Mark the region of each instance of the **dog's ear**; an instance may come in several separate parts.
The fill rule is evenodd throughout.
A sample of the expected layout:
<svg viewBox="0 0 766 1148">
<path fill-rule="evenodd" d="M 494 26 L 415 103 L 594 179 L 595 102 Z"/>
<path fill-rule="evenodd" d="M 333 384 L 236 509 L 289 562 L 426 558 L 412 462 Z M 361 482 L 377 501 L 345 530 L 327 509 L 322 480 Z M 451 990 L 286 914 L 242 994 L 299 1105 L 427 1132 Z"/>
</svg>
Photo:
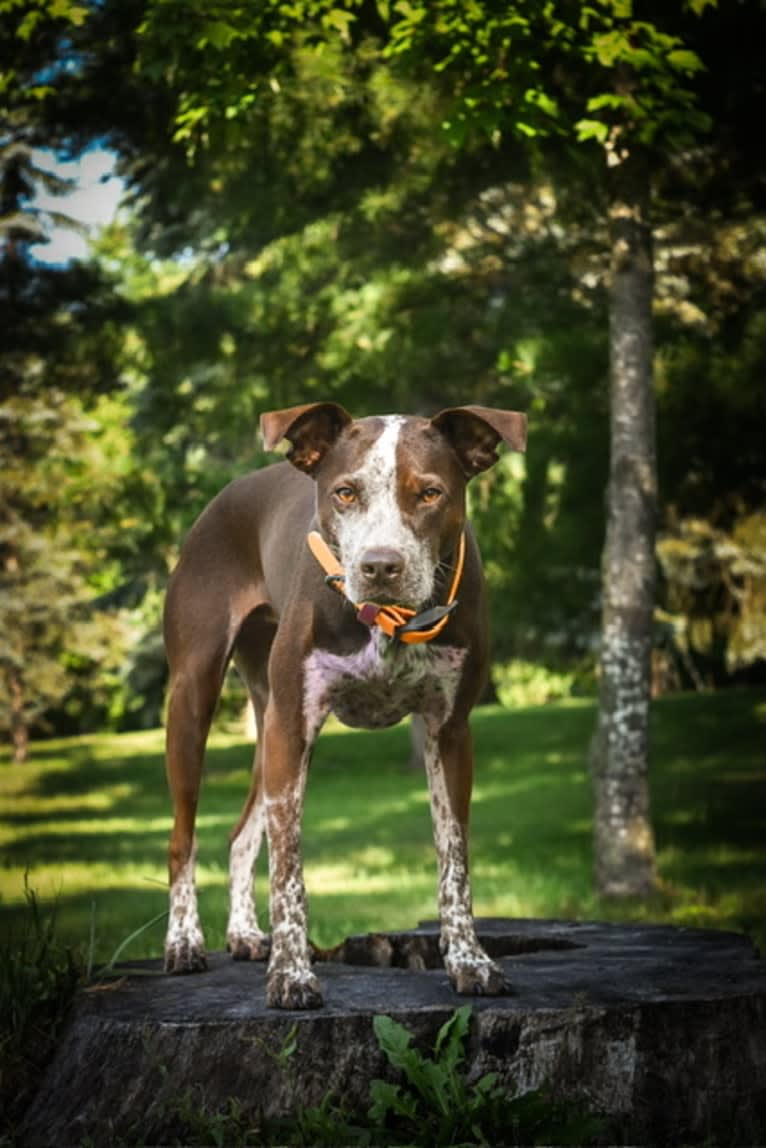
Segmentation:
<svg viewBox="0 0 766 1148">
<path fill-rule="evenodd" d="M 286 456 L 294 466 L 308 474 L 312 474 L 326 452 L 344 428 L 353 421 L 352 416 L 342 407 L 332 402 L 320 402 L 264 413 L 260 420 L 261 432 L 266 450 L 271 450 L 285 437 L 292 445 Z"/>
<path fill-rule="evenodd" d="M 502 441 L 512 450 L 522 452 L 526 450 L 527 416 L 519 412 L 499 410 L 472 405 L 446 409 L 435 416 L 431 421 L 433 426 L 445 436 L 457 454 L 464 471 L 469 478 L 491 467 L 497 460 L 496 447 Z"/>
</svg>

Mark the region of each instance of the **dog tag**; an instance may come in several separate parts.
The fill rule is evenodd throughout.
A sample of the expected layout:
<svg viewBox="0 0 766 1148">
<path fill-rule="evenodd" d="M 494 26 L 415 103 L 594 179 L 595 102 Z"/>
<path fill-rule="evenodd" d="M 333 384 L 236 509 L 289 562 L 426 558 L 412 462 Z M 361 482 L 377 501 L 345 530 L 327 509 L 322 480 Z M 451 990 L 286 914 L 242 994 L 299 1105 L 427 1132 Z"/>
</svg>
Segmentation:
<svg viewBox="0 0 766 1148">
<path fill-rule="evenodd" d="M 357 619 L 361 622 L 371 627 L 375 624 L 379 609 L 377 605 L 373 603 L 363 603 L 360 607 L 357 613 Z"/>
</svg>

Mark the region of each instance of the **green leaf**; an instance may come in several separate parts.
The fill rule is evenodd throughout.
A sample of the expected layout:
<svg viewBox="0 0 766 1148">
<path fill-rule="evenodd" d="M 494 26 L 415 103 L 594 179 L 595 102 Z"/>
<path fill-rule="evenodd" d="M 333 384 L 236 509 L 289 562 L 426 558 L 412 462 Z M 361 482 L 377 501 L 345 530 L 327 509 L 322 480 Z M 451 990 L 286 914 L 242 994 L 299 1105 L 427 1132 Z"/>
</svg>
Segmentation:
<svg viewBox="0 0 766 1148">
<path fill-rule="evenodd" d="M 391 1063 L 396 1067 L 403 1068 L 406 1060 L 406 1054 L 410 1047 L 413 1035 L 403 1026 L 384 1014 L 373 1018 L 373 1028 L 379 1044 Z"/>
<path fill-rule="evenodd" d="M 50 7 L 50 15 L 55 19 L 63 19 L 68 21 L 76 26 L 81 26 L 87 18 L 88 14 L 88 10 L 86 6 L 72 0 L 53 0 Z"/>
<path fill-rule="evenodd" d="M 435 1042 L 434 1051 L 435 1057 L 441 1060 L 452 1069 L 464 1059 L 464 1040 L 469 1028 L 472 1010 L 470 1005 L 465 1005 L 455 1011 L 440 1029 Z"/>
<path fill-rule="evenodd" d="M 590 20 L 594 17 L 599 18 L 600 13 L 592 7 L 585 5 L 580 9 L 579 25 L 582 30 L 587 31 Z"/>
<path fill-rule="evenodd" d="M 350 40 L 350 26 L 357 18 L 355 14 L 341 9 L 333 9 L 322 17 L 322 23 L 324 27 L 336 30 L 343 41 L 348 43 Z"/>
<path fill-rule="evenodd" d="M 557 101 L 546 92 L 538 88 L 530 88 L 525 91 L 524 95 L 524 99 L 527 103 L 537 107 L 547 115 L 556 118 L 559 114 L 559 106 Z"/>
<path fill-rule="evenodd" d="M 678 70 L 689 74 L 693 74 L 704 69 L 704 65 L 695 52 L 687 49 L 677 49 L 668 53 L 667 60 L 672 66 Z"/>
<path fill-rule="evenodd" d="M 592 43 L 597 60 L 603 67 L 611 67 L 618 61 L 634 54 L 629 40 L 625 32 L 611 31 L 594 37 Z"/>
<path fill-rule="evenodd" d="M 502 1094 L 502 1089 L 498 1089 L 498 1073 L 492 1072 L 484 1075 L 473 1086 L 476 1093 L 480 1096 L 484 1097 L 493 1095 L 496 1091 Z"/>
<path fill-rule="evenodd" d="M 608 125 L 602 121 L 584 118 L 578 121 L 575 125 L 578 141 L 583 142 L 593 138 L 600 143 L 605 143 L 608 136 L 609 130 Z"/>
<path fill-rule="evenodd" d="M 402 15 L 406 21 L 416 24 L 422 22 L 425 18 L 426 14 L 426 10 L 424 6 L 416 6 L 407 0 L 399 0 L 394 6 L 396 11 Z"/>
<path fill-rule="evenodd" d="M 209 45 L 219 50 L 223 50 L 229 47 L 233 40 L 238 37 L 238 32 L 233 26 L 222 21 L 212 21 L 205 24 L 203 33 L 198 42 L 201 47 Z"/>
<path fill-rule="evenodd" d="M 42 18 L 42 13 L 33 10 L 27 13 L 16 29 L 16 37 L 21 40 L 26 41 L 32 37 L 36 27 L 40 22 Z"/>
<path fill-rule="evenodd" d="M 401 1087 L 379 1079 L 374 1079 L 370 1085 L 370 1094 L 372 1101 L 368 1114 L 372 1122 L 379 1126 L 384 1125 L 388 1113 L 394 1113 L 408 1119 L 415 1119 L 417 1112 L 417 1102 L 415 1097 L 411 1095 L 403 1095 Z"/>
<path fill-rule="evenodd" d="M 627 105 L 628 101 L 624 96 L 614 93 L 605 93 L 589 99 L 586 105 L 587 111 L 596 111 L 606 107 L 614 109 L 618 109 Z"/>
</svg>

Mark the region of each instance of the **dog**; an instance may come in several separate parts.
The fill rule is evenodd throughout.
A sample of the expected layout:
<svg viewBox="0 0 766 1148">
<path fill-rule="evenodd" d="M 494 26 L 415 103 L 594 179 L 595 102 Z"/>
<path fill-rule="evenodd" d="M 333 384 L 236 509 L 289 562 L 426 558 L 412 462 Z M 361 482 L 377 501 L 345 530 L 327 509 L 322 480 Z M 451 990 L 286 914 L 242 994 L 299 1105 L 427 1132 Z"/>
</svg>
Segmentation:
<svg viewBox="0 0 766 1148">
<path fill-rule="evenodd" d="M 517 452 L 526 447 L 526 418 L 522 413 L 471 406 L 448 408 L 432 418 L 395 415 L 356 419 L 334 402 L 317 402 L 263 414 L 260 427 L 267 450 L 289 441 L 287 459 L 231 482 L 207 507 L 191 529 L 169 583 L 164 614 L 164 634 L 169 667 L 166 761 L 175 817 L 169 844 L 170 911 L 165 948 L 165 970 L 177 974 L 207 967 L 195 888 L 195 820 L 206 740 L 229 660 L 233 658 L 252 699 L 258 731 L 251 789 L 231 838 L 228 949 L 236 960 L 269 959 L 266 993 L 269 1007 L 305 1010 L 322 1006 L 321 987 L 312 969 L 300 844 L 304 792 L 313 743 L 330 712 L 351 727 L 378 728 L 393 725 L 411 713 L 420 721 L 439 869 L 440 945 L 447 974 L 457 994 L 500 994 L 510 990 L 503 973 L 480 946 L 473 924 L 467 850 L 473 756 L 469 716 L 488 674 L 488 620 L 480 556 L 466 517 L 466 482 L 493 465 L 500 442 Z M 253 896 L 253 869 L 265 829 L 269 845 L 271 936 L 259 929 Z"/>
</svg>

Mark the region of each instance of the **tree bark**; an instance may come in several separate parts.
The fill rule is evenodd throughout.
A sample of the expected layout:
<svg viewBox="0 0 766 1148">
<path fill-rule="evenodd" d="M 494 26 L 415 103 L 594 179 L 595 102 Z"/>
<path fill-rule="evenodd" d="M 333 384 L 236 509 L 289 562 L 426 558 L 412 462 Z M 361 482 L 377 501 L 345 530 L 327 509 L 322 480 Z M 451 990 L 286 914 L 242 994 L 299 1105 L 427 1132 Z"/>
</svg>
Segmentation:
<svg viewBox="0 0 766 1148">
<path fill-rule="evenodd" d="M 8 679 L 10 698 L 10 728 L 14 763 L 19 764 L 25 763 L 28 757 L 29 741 L 29 734 L 24 705 L 24 690 L 21 675 L 18 671 L 9 671 Z"/>
<path fill-rule="evenodd" d="M 610 296 L 610 466 L 607 493 L 607 528 L 602 570 L 602 619 L 598 721 L 591 749 L 591 770 L 594 799 L 594 882 L 600 894 L 619 896 L 646 895 L 656 884 L 655 853 L 648 788 L 650 673 L 655 577 L 655 529 L 657 494 L 654 397 L 652 373 L 652 245 L 649 212 L 649 173 L 644 157 L 614 150 L 609 153 L 611 277 Z"/>
</svg>

